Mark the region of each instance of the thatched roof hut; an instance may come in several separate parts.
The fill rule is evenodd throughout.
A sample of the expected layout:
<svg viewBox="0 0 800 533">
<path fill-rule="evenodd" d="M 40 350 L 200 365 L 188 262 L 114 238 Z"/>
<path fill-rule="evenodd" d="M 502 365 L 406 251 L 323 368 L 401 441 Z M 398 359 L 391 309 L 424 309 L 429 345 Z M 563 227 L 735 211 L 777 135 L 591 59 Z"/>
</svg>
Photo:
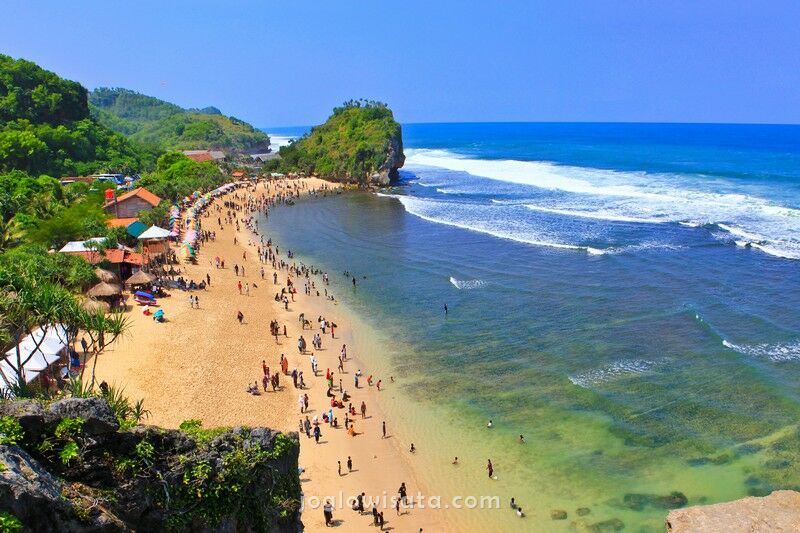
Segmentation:
<svg viewBox="0 0 800 533">
<path fill-rule="evenodd" d="M 96 298 L 99 297 L 111 297 L 120 295 L 122 292 L 122 286 L 105 282 L 100 282 L 89 290 L 87 293 L 88 296 Z"/>
<path fill-rule="evenodd" d="M 94 311 L 101 310 L 104 312 L 110 312 L 110 305 L 106 302 L 88 298 L 82 304 L 83 308 L 89 311 Z"/>
<path fill-rule="evenodd" d="M 98 279 L 102 282 L 117 284 L 119 283 L 119 279 L 117 275 L 111 271 L 100 268 L 96 268 L 94 272 Z"/>
<path fill-rule="evenodd" d="M 125 283 L 130 286 L 141 285 L 152 283 L 156 278 L 153 274 L 148 273 L 142 270 L 139 270 L 127 279 Z"/>
</svg>

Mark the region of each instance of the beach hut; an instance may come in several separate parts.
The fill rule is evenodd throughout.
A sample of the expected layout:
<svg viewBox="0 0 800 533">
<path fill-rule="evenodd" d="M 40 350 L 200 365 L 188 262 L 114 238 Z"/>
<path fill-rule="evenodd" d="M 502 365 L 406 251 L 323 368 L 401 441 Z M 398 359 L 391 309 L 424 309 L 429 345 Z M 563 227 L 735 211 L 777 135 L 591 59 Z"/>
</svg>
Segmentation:
<svg viewBox="0 0 800 533">
<path fill-rule="evenodd" d="M 90 298 L 88 298 L 83 302 L 82 307 L 87 310 L 93 312 L 100 310 L 106 313 L 110 311 L 110 305 L 106 302 L 97 300 Z"/>
<path fill-rule="evenodd" d="M 110 271 L 100 268 L 95 268 L 94 272 L 98 279 L 102 282 L 110 283 L 115 284 L 120 282 L 116 274 Z"/>
<path fill-rule="evenodd" d="M 169 251 L 168 239 L 173 235 L 170 231 L 156 226 L 151 226 L 137 237 L 143 244 L 142 248 L 144 252 L 150 255 L 156 255 L 163 254 Z"/>
<path fill-rule="evenodd" d="M 152 274 L 148 273 L 142 270 L 139 270 L 127 279 L 125 283 L 130 287 L 137 286 L 146 285 L 151 283 L 157 278 Z"/>
<path fill-rule="evenodd" d="M 95 298 L 110 298 L 119 296 L 122 292 L 122 286 L 102 281 L 87 291 L 87 296 Z"/>
</svg>

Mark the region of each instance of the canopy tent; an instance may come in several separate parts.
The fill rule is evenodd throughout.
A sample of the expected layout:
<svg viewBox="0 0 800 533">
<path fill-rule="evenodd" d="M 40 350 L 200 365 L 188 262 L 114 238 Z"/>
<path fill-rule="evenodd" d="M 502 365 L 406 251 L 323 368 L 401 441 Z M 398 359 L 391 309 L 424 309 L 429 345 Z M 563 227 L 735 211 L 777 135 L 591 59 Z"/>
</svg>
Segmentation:
<svg viewBox="0 0 800 533">
<path fill-rule="evenodd" d="M 31 382 L 44 370 L 60 359 L 60 354 L 67 346 L 67 333 L 65 327 L 57 324 L 40 329 L 25 337 L 18 345 L 22 364 L 22 374 L 26 382 Z M 17 347 L 13 347 L 5 353 L 5 358 L 0 361 L 0 389 L 9 389 L 18 383 L 18 370 Z"/>
<path fill-rule="evenodd" d="M 164 239 L 168 238 L 172 235 L 170 231 L 156 226 L 152 226 L 138 236 L 138 240 Z"/>
<path fill-rule="evenodd" d="M 105 282 L 100 282 L 89 290 L 87 293 L 88 296 L 93 297 L 109 297 L 118 295 L 122 293 L 122 287 L 118 285 Z"/>
<path fill-rule="evenodd" d="M 137 220 L 129 225 L 127 228 L 127 233 L 131 235 L 132 237 L 137 238 L 143 233 L 147 230 L 147 226 L 142 222 Z"/>
<path fill-rule="evenodd" d="M 143 285 L 151 283 L 157 278 L 153 275 L 143 271 L 144 270 L 139 270 L 127 279 L 125 283 L 130 286 L 139 285 Z"/>
<path fill-rule="evenodd" d="M 91 246 L 92 244 L 96 245 L 102 243 L 107 239 L 104 237 L 98 237 L 82 241 L 70 241 L 59 250 L 59 252 L 66 253 L 87 252 L 92 251 Z M 90 246 L 86 247 L 88 243 Z"/>
</svg>

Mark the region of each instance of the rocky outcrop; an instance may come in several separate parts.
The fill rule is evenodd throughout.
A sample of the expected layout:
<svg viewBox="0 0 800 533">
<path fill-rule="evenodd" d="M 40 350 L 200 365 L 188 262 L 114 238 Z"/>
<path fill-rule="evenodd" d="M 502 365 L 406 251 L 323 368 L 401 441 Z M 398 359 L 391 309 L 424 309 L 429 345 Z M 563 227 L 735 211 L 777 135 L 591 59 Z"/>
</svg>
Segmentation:
<svg viewBox="0 0 800 533">
<path fill-rule="evenodd" d="M 300 489 L 297 463 L 299 446 L 296 434 L 285 435 L 267 428 L 243 428 L 204 430 L 196 420 L 182 431 L 143 426 L 122 430 L 107 402 L 100 398 L 69 398 L 45 406 L 30 400 L 0 404 L 4 432 L 0 434 L 0 475 L 0 510 L 10 512 L 24 524 L 26 531 L 201 531 L 294 531 L 298 530 Z"/>
<path fill-rule="evenodd" d="M 399 174 L 398 169 L 403 167 L 405 160 L 405 156 L 403 150 L 402 134 L 399 130 L 397 134 L 392 136 L 389 140 L 385 161 L 380 167 L 378 171 L 370 177 L 370 183 L 374 185 L 384 186 L 399 179 Z"/>
<path fill-rule="evenodd" d="M 790 532 L 800 531 L 800 492 L 785 490 L 778 490 L 765 497 L 748 497 L 731 502 L 704 506 L 697 506 L 671 511 L 666 518 L 666 528 L 669 533 L 715 533 L 724 531 L 728 533 L 773 532 Z"/>
</svg>

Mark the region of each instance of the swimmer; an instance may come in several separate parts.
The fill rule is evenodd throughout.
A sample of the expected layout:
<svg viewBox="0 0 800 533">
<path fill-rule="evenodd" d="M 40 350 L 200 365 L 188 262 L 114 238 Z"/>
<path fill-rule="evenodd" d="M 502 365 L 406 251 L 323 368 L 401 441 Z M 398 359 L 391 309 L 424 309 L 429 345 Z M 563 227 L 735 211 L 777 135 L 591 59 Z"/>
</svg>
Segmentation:
<svg viewBox="0 0 800 533">
<path fill-rule="evenodd" d="M 490 419 L 487 424 L 487 428 L 492 428 L 493 426 L 493 421 Z"/>
</svg>

